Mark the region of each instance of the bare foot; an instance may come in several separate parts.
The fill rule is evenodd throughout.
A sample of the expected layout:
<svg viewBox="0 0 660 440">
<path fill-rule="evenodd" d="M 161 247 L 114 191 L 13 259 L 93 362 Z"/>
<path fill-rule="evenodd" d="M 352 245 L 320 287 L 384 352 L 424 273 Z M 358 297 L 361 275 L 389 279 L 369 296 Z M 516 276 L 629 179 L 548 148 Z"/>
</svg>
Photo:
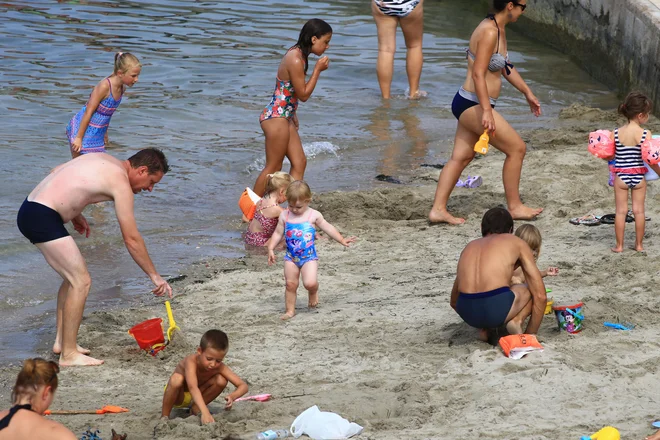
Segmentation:
<svg viewBox="0 0 660 440">
<path fill-rule="evenodd" d="M 530 208 L 520 204 L 520 207 L 513 209 L 508 209 L 511 215 L 514 220 L 529 220 L 533 219 L 539 215 L 543 210 L 543 208 Z"/>
<path fill-rule="evenodd" d="M 640 244 L 635 246 L 635 250 L 639 252 L 643 252 L 645 251 L 642 244 Z"/>
<path fill-rule="evenodd" d="M 408 99 L 413 100 L 418 100 L 424 98 L 428 96 L 428 92 L 420 90 L 418 90 L 414 93 L 410 93 L 407 97 Z"/>
<path fill-rule="evenodd" d="M 457 225 L 465 223 L 465 219 L 459 218 L 454 217 L 445 210 L 443 211 L 437 211 L 432 209 L 429 214 L 429 221 L 432 223 L 447 223 L 453 225 Z"/>
<path fill-rule="evenodd" d="M 104 363 L 104 361 L 87 356 L 80 353 L 75 354 L 65 359 L 61 354 L 59 362 L 60 367 L 65 366 L 96 366 L 100 365 Z"/>
<path fill-rule="evenodd" d="M 613 248 L 611 248 L 611 250 L 612 252 L 619 253 L 623 252 L 623 246 L 617 246 Z"/>
<path fill-rule="evenodd" d="M 61 343 L 55 342 L 53 348 L 53 353 L 57 354 L 61 354 Z M 82 354 L 86 355 L 90 354 L 90 350 L 77 345 L 77 351 Z"/>
<path fill-rule="evenodd" d="M 489 336 L 488 330 L 486 329 L 479 329 L 478 338 L 480 340 L 484 342 L 488 342 Z"/>
<path fill-rule="evenodd" d="M 286 313 L 282 315 L 281 314 L 280 319 L 284 321 L 293 318 L 295 315 L 295 313 Z"/>
<path fill-rule="evenodd" d="M 506 329 L 508 333 L 512 335 L 517 334 L 522 334 L 523 332 L 521 323 L 513 320 L 510 320 L 506 325 Z"/>
<path fill-rule="evenodd" d="M 318 291 L 317 293 L 311 294 L 312 293 L 309 294 L 308 303 L 308 307 L 311 308 L 315 308 L 317 307 L 319 302 L 318 299 Z"/>
</svg>

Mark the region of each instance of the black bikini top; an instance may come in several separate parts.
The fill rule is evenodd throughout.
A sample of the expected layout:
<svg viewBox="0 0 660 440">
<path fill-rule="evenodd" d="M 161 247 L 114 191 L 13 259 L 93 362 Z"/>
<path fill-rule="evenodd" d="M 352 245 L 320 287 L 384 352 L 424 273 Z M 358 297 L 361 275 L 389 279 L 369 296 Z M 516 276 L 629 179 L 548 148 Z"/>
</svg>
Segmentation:
<svg viewBox="0 0 660 440">
<path fill-rule="evenodd" d="M 30 404 L 27 404 L 23 405 L 16 405 L 11 408 L 7 416 L 0 420 L 0 430 L 1 430 L 8 427 L 13 417 L 18 411 L 23 409 L 32 411 L 32 409 Z"/>
</svg>

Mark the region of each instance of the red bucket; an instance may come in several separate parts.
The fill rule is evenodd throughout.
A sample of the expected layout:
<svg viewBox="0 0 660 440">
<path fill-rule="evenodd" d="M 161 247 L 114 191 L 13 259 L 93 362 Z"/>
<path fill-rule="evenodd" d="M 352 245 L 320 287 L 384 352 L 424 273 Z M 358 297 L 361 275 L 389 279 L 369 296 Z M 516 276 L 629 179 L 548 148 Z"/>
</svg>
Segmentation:
<svg viewBox="0 0 660 440">
<path fill-rule="evenodd" d="M 162 325 L 162 318 L 154 318 L 145 321 L 134 326 L 127 332 L 134 337 L 141 349 L 148 350 L 157 344 L 162 344 L 165 342 Z"/>
</svg>

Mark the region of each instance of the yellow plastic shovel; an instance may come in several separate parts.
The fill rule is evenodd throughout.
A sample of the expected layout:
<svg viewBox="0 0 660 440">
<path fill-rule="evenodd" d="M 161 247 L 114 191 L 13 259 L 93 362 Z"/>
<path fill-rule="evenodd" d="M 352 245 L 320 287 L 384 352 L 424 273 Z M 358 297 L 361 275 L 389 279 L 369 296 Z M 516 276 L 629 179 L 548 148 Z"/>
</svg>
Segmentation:
<svg viewBox="0 0 660 440">
<path fill-rule="evenodd" d="M 168 317 L 169 325 L 169 327 L 167 331 L 168 342 L 171 342 L 172 334 L 173 331 L 176 330 L 181 331 L 181 329 L 177 326 L 175 321 L 173 315 L 170 303 L 171 302 L 167 301 L 165 303 Z"/>
</svg>

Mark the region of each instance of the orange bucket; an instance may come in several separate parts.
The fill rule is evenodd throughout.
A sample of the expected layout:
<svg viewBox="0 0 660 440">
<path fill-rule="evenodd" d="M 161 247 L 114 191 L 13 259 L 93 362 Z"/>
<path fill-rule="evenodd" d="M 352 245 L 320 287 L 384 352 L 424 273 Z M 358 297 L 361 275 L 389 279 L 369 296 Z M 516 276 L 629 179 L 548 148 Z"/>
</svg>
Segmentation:
<svg viewBox="0 0 660 440">
<path fill-rule="evenodd" d="M 153 318 L 140 323 L 132 327 L 128 332 L 128 333 L 134 337 L 141 349 L 148 350 L 157 344 L 164 344 L 165 340 L 162 325 L 162 318 Z"/>
</svg>

